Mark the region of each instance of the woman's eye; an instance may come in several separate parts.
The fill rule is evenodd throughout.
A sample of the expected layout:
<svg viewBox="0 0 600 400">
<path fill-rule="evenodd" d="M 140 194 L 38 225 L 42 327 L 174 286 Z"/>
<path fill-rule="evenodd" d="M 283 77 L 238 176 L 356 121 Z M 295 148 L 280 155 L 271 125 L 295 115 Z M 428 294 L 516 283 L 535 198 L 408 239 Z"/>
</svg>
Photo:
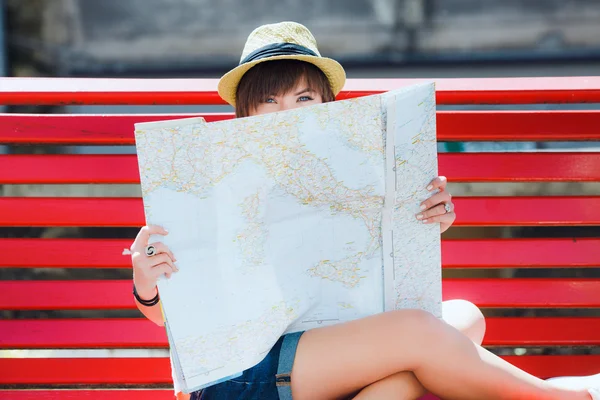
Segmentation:
<svg viewBox="0 0 600 400">
<path fill-rule="evenodd" d="M 265 103 L 275 103 L 275 99 L 273 98 L 267 98 L 265 101 Z"/>
<path fill-rule="evenodd" d="M 314 99 L 308 96 L 303 96 L 299 98 L 298 101 L 304 102 L 306 101 L 310 101 Z"/>
</svg>

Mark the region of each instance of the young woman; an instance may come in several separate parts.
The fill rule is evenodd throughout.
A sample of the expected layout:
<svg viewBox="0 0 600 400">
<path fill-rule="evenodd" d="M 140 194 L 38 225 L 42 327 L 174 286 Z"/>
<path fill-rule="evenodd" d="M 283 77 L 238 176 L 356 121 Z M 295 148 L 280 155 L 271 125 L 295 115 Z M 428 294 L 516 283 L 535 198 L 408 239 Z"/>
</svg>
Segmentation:
<svg viewBox="0 0 600 400">
<path fill-rule="evenodd" d="M 518 369 L 479 346 L 485 330 L 482 314 L 474 305 L 465 301 L 444 302 L 443 321 L 421 310 L 402 310 L 384 313 L 342 324 L 286 335 L 281 338 L 261 363 L 244 372 L 242 376 L 210 387 L 192 395 L 192 399 L 212 400 L 245 399 L 325 399 L 353 398 L 357 400 L 376 399 L 417 399 L 428 390 L 446 399 L 565 399 L 600 400 L 600 375 L 543 381 Z M 258 27 L 249 37 L 239 66 L 223 76 L 219 84 L 219 94 L 235 107 L 237 118 L 287 110 L 332 101 L 344 85 L 345 74 L 341 66 L 333 60 L 321 57 L 312 34 L 302 25 L 289 22 Z M 151 234 L 168 234 L 161 226 L 143 227 L 131 247 L 136 301 L 144 315 L 159 325 L 163 324 L 156 285 L 157 277 L 164 274 L 168 277 L 177 272 L 176 258 L 163 243 L 152 243 L 157 253 L 148 257 L 145 250 Z M 422 204 L 423 211 L 414 217 L 425 223 L 439 223 L 441 232 L 447 230 L 455 220 L 451 197 L 446 188 L 446 178 L 438 177 L 427 186 L 429 190 L 441 189 Z"/>
</svg>

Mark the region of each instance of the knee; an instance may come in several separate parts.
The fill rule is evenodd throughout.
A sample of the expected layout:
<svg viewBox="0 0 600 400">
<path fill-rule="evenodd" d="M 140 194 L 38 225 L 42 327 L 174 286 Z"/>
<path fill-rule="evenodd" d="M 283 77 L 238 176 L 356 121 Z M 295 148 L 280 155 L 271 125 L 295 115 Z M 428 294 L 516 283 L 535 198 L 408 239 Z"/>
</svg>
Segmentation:
<svg viewBox="0 0 600 400">
<path fill-rule="evenodd" d="M 485 317 L 479 308 L 474 304 L 465 300 L 451 300 L 443 303 L 443 318 L 446 322 L 460 331 L 474 342 L 478 344 L 482 344 L 486 329 Z"/>
<path fill-rule="evenodd" d="M 401 309 L 390 312 L 389 315 L 400 330 L 405 331 L 409 328 L 415 328 L 421 334 L 425 334 L 430 331 L 435 332 L 439 328 L 440 320 L 432 314 L 426 311 L 419 309 Z"/>
</svg>

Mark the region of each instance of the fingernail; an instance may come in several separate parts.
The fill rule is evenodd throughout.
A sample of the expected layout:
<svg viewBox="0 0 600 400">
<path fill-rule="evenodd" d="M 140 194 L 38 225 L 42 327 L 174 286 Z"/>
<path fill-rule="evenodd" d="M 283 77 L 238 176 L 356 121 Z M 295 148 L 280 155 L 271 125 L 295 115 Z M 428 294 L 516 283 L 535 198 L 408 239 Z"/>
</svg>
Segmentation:
<svg viewBox="0 0 600 400">
<path fill-rule="evenodd" d="M 428 187 L 427 185 L 427 190 L 430 191 L 433 189 L 433 185 L 429 185 Z"/>
<path fill-rule="evenodd" d="M 421 214 L 419 214 L 415 217 L 419 220 L 423 219 L 423 215 Z"/>
<path fill-rule="evenodd" d="M 421 210 L 425 210 L 426 209 L 426 205 L 422 204 L 420 207 Z"/>
<path fill-rule="evenodd" d="M 428 221 L 429 220 L 426 219 L 422 220 L 422 223 L 427 223 Z"/>
</svg>

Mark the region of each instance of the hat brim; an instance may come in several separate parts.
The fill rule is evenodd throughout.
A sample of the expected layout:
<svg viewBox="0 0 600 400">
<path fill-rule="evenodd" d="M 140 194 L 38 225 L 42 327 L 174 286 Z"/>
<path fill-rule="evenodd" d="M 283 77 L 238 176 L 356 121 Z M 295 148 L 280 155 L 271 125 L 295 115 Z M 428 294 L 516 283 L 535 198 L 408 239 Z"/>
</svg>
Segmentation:
<svg viewBox="0 0 600 400">
<path fill-rule="evenodd" d="M 329 58 L 306 55 L 280 55 L 257 60 L 240 65 L 227 73 L 221 78 L 218 84 L 218 93 L 225 101 L 235 107 L 235 103 L 237 88 L 240 81 L 244 74 L 253 67 L 258 64 L 269 61 L 282 60 L 295 60 L 304 61 L 314 65 L 322 71 L 329 81 L 334 95 L 337 95 L 342 89 L 345 83 L 346 77 L 345 71 L 341 65 L 336 61 Z"/>
</svg>

